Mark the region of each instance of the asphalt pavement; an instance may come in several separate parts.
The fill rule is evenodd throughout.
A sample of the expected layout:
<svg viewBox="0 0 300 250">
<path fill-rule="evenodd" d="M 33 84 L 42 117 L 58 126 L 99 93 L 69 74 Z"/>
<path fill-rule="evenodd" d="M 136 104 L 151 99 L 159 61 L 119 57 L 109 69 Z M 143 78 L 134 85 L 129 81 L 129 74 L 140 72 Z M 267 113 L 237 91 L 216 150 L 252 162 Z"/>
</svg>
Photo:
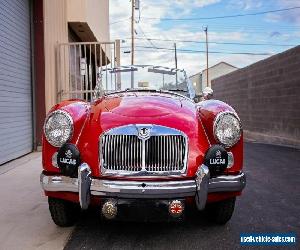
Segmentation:
<svg viewBox="0 0 300 250">
<path fill-rule="evenodd" d="M 97 211 L 93 210 L 83 213 L 68 242 L 65 249 L 229 249 L 246 248 L 240 246 L 239 239 L 240 233 L 252 233 L 256 232 L 275 233 L 295 232 L 297 236 L 297 247 L 299 250 L 300 222 L 300 150 L 285 147 L 252 143 L 245 143 L 245 152 L 244 170 L 247 175 L 247 185 L 242 196 L 237 199 L 235 212 L 231 220 L 224 226 L 219 226 L 209 221 L 204 213 L 191 212 L 184 222 L 176 223 L 110 222 L 100 221 Z"/>
</svg>

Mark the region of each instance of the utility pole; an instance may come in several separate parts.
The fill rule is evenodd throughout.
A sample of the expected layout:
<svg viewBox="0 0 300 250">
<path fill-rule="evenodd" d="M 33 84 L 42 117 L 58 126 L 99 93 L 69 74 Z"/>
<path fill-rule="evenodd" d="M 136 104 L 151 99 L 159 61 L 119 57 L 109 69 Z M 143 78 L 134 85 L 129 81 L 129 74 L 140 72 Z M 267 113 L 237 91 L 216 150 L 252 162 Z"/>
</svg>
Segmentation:
<svg viewBox="0 0 300 250">
<path fill-rule="evenodd" d="M 135 54 L 134 49 L 134 33 L 135 33 L 134 29 L 135 15 L 134 17 L 135 11 L 135 0 L 131 0 L 132 4 L 132 8 L 131 25 L 131 65 L 134 65 L 134 52 Z"/>
<path fill-rule="evenodd" d="M 115 42 L 115 67 L 120 67 L 121 65 L 121 40 L 119 39 L 118 38 Z M 121 74 L 119 71 L 116 75 L 116 85 L 115 89 L 117 90 L 121 90 Z"/>
<path fill-rule="evenodd" d="M 131 5 L 132 9 L 131 24 L 131 65 L 134 65 L 134 52 L 135 54 L 134 47 L 134 37 L 135 29 L 134 31 L 135 14 L 135 0 L 131 0 L 132 6 Z M 134 72 L 132 69 L 131 74 L 131 88 L 134 88 Z"/>
<path fill-rule="evenodd" d="M 206 37 L 206 68 L 207 82 L 206 86 L 209 87 L 209 78 L 208 63 L 208 28 L 207 25 L 205 29 L 204 29 Z"/>
<path fill-rule="evenodd" d="M 176 87 L 177 89 L 178 82 L 178 78 L 177 71 L 178 67 L 177 62 L 177 48 L 176 43 L 174 43 L 175 57 L 175 61 L 176 75 Z"/>
</svg>

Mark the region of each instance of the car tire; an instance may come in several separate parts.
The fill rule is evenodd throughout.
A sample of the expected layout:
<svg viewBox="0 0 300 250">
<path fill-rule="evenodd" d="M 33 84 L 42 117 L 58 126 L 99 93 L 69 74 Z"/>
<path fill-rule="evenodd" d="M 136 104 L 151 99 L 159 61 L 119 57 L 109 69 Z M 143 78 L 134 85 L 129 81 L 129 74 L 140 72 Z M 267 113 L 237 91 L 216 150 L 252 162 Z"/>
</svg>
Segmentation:
<svg viewBox="0 0 300 250">
<path fill-rule="evenodd" d="M 225 224 L 230 220 L 232 216 L 234 211 L 236 198 L 235 197 L 233 198 L 222 201 L 213 203 L 207 205 L 206 210 L 210 218 L 211 219 L 216 223 L 220 225 L 224 225 Z"/>
<path fill-rule="evenodd" d="M 53 198 L 49 197 L 48 200 L 49 208 L 52 219 L 55 224 L 61 227 L 69 227 L 74 225 L 78 219 L 78 218 L 80 214 L 80 208 L 78 204 L 67 201 L 61 199 Z"/>
</svg>

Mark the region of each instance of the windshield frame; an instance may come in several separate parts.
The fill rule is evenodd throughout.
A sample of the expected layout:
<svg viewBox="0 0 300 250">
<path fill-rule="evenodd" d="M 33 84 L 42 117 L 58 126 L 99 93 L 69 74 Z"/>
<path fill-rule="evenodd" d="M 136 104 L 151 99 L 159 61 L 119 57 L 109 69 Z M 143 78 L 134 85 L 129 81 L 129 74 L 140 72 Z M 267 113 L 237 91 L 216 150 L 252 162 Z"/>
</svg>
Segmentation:
<svg viewBox="0 0 300 250">
<path fill-rule="evenodd" d="M 106 96 L 112 94 L 122 93 L 127 92 L 146 91 L 153 92 L 175 94 L 175 95 L 191 99 L 194 99 L 195 95 L 195 91 L 190 80 L 187 76 L 186 71 L 182 69 L 171 68 L 163 66 L 147 65 L 130 65 L 128 66 L 122 66 L 110 68 L 102 68 L 98 75 L 98 79 L 95 87 L 93 93 L 94 98 L 92 99 L 97 99 L 101 96 Z M 186 82 L 187 86 L 187 90 L 179 89 L 159 89 L 148 87 L 139 87 L 135 88 L 130 87 L 123 90 L 103 90 L 102 73 L 107 75 L 108 71 L 111 74 L 116 74 L 124 72 L 137 72 L 139 68 L 148 68 L 148 72 L 150 73 L 163 75 L 163 72 L 171 72 L 170 76 L 171 75 L 176 75 L 178 71 L 183 74 L 184 80 L 179 83 L 178 84 L 176 76 L 176 86 L 182 82 Z M 131 86 L 134 86 L 133 81 L 134 77 L 131 77 Z M 176 92 L 186 92 L 188 95 L 183 95 Z M 156 70 L 156 72 L 153 71 Z M 107 77 L 106 80 L 107 82 Z"/>
</svg>

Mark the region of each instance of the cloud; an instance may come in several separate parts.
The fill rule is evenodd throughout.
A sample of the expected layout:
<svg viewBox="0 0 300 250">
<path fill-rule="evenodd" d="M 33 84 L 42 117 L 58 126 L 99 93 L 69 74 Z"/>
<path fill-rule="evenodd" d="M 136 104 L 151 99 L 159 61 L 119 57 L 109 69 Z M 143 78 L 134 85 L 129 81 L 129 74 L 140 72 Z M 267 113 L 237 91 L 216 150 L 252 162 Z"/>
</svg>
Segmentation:
<svg viewBox="0 0 300 250">
<path fill-rule="evenodd" d="M 277 22 L 275 23 L 281 22 L 285 22 L 297 25 L 300 25 L 300 9 L 296 9 L 292 10 L 275 13 L 271 13 L 266 16 L 266 20 L 270 22 Z M 275 6 L 277 5 L 278 7 L 283 8 L 299 7 L 300 5 L 300 1 L 293 1 L 281 0 L 277 0 L 275 4 Z"/>
<path fill-rule="evenodd" d="M 229 7 L 234 9 L 251 10 L 261 8 L 263 6 L 263 2 L 256 0 L 231 0 L 228 5 Z"/>
<path fill-rule="evenodd" d="M 166 23 L 159 20 L 143 20 L 136 26 L 137 36 L 145 40 L 136 40 L 136 46 L 153 46 L 173 49 L 173 42 L 157 41 L 148 42 L 145 37 L 150 38 L 176 40 L 186 40 L 205 41 L 205 35 L 203 31 L 203 27 L 188 23 Z M 192 13 L 195 9 L 218 3 L 221 0 L 177 0 L 173 1 L 153 0 L 141 0 L 141 13 L 142 17 L 177 17 L 186 15 L 186 13 Z M 111 39 L 126 39 L 126 42 L 122 44 L 125 50 L 130 50 L 130 46 L 131 40 L 128 39 L 131 33 L 130 26 L 130 18 L 131 13 L 130 2 L 125 0 L 110 0 L 111 35 Z M 174 51 L 149 50 L 136 47 L 135 60 L 135 64 L 152 64 L 170 67 L 174 67 Z M 186 70 L 190 74 L 197 73 L 205 68 L 206 60 L 205 53 L 183 53 L 178 50 L 178 67 Z M 209 59 L 209 65 L 211 66 L 221 61 L 225 61 L 238 67 L 242 67 L 266 57 L 259 56 L 210 54 Z M 244 32 L 235 31 L 221 32 L 209 31 L 209 41 L 228 42 L 249 41 L 249 35 Z M 177 49 L 188 49 L 205 51 L 205 44 L 197 44 L 183 43 L 177 42 Z M 121 64 L 126 65 L 130 64 L 131 55 L 122 53 Z M 221 46 L 213 44 L 209 44 L 209 50 L 219 50 Z M 135 18 L 138 19 L 138 12 Z M 113 23 L 120 20 L 122 20 L 118 23 Z M 250 3 L 252 1 L 245 1 Z"/>
</svg>

